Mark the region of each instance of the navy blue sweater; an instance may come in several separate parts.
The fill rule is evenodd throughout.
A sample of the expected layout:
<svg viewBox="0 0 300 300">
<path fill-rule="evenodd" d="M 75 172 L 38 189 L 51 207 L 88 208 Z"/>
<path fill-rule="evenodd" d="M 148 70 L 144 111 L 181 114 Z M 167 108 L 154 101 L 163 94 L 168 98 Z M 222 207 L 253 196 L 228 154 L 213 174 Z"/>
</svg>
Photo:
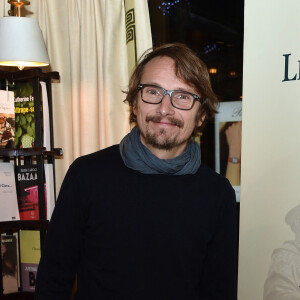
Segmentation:
<svg viewBox="0 0 300 300">
<path fill-rule="evenodd" d="M 64 180 L 48 230 L 38 271 L 35 300 L 68 300 L 76 273 L 78 277 L 78 287 L 75 299 L 120 300 L 236 300 L 237 224 L 235 194 L 228 180 L 203 165 L 199 169 L 195 175 L 145 175 L 124 166 L 117 145 L 106 149 L 77 159 L 71 166 Z"/>
</svg>

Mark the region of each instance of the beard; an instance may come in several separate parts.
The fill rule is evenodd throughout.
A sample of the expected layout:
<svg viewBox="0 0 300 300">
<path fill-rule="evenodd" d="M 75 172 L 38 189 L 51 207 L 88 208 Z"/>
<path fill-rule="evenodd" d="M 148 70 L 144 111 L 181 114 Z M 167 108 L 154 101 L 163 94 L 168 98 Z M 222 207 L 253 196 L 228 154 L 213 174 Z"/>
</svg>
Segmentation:
<svg viewBox="0 0 300 300">
<path fill-rule="evenodd" d="M 169 136 L 168 131 L 167 129 L 163 128 L 162 128 L 157 132 L 151 132 L 149 128 L 149 123 L 150 121 L 155 122 L 160 122 L 163 118 L 160 116 L 147 116 L 145 120 L 147 124 L 145 132 L 141 130 L 140 126 L 138 126 L 141 134 L 145 142 L 153 147 L 157 149 L 164 150 L 170 150 L 183 144 L 186 143 L 186 140 L 178 140 L 178 139 L 177 135 L 171 136 Z M 183 128 L 184 124 L 181 120 L 171 117 L 167 117 L 166 119 L 172 124 L 179 127 L 179 128 Z"/>
</svg>

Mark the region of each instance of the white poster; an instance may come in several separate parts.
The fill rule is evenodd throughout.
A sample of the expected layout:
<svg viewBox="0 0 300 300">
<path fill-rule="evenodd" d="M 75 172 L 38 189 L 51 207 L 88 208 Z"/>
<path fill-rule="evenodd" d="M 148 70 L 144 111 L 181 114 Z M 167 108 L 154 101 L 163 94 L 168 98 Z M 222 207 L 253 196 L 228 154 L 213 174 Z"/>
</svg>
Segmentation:
<svg viewBox="0 0 300 300">
<path fill-rule="evenodd" d="M 241 182 L 240 225 L 239 268 L 239 285 L 238 300 L 300 300 L 300 194 L 299 190 L 300 184 L 299 176 L 300 172 L 300 72 L 299 68 L 300 54 L 299 32 L 300 24 L 299 14 L 300 10 L 300 0 L 295 0 L 245 0 L 244 63 L 243 86 L 243 121 Z"/>
<path fill-rule="evenodd" d="M 216 171 L 228 179 L 235 190 L 237 203 L 240 201 L 240 185 L 241 163 L 241 147 L 242 125 L 242 101 L 231 101 L 229 102 L 221 102 L 217 113 L 215 117 L 215 165 Z"/>
</svg>

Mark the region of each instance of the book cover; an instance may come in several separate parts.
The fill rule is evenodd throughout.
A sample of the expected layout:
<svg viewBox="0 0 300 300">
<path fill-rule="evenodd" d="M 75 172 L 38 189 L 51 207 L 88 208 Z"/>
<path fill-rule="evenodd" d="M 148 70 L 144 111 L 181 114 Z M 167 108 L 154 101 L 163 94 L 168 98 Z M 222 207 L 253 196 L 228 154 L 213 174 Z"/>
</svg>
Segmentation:
<svg viewBox="0 0 300 300">
<path fill-rule="evenodd" d="M 19 245 L 19 234 L 18 232 L 14 232 L 11 234 L 15 237 L 16 241 L 17 249 L 16 248 L 17 252 L 17 269 L 18 283 L 18 287 L 20 290 L 20 265 L 19 261 L 20 262 Z M 7 235 L 6 233 L 2 233 L 2 235 L 6 236 Z"/>
<path fill-rule="evenodd" d="M 37 165 L 31 164 L 26 165 L 20 165 L 15 167 L 16 176 L 16 180 L 17 198 L 20 216 L 20 220 L 39 220 L 39 209 L 38 186 L 38 180 Z M 46 185 L 44 185 L 45 199 L 45 204 L 46 216 L 47 214 L 47 200 Z"/>
<path fill-rule="evenodd" d="M 46 210 L 47 214 L 47 220 L 50 220 L 54 209 L 55 203 L 55 198 L 54 191 L 55 193 L 54 186 L 54 175 L 53 164 L 44 164 L 45 175 L 46 187 L 46 196 L 47 202 L 46 200 L 47 206 Z"/>
<path fill-rule="evenodd" d="M 34 106 L 34 102 L 32 82 L 16 82 L 13 87 L 14 91 L 15 120 L 15 125 L 16 129 L 15 136 L 15 146 L 17 149 L 22 148 L 30 148 L 34 146 L 35 132 Z"/>
<path fill-rule="evenodd" d="M 0 221 L 5 221 L 20 220 L 18 206 L 15 178 L 14 168 L 13 164 L 9 163 L 0 163 Z"/>
<path fill-rule="evenodd" d="M 42 101 L 43 119 L 43 146 L 47 151 L 51 151 L 50 134 L 50 124 L 49 107 L 47 90 L 46 83 L 42 81 L 40 82 L 41 88 Z"/>
<path fill-rule="evenodd" d="M 228 178 L 232 185 L 235 190 L 236 196 L 238 203 L 240 199 L 240 165 L 233 166 L 228 167 L 229 153 L 238 153 L 232 156 L 236 158 L 241 158 L 241 143 L 242 105 L 242 101 L 231 101 L 229 102 L 221 102 L 219 108 L 218 113 L 215 117 L 215 168 L 217 172 L 224 176 Z"/>
<path fill-rule="evenodd" d="M 18 292 L 19 283 L 18 280 L 19 276 L 18 261 L 18 241 L 15 235 L 11 235 L 1 234 L 0 238 L 1 240 L 1 258 L 2 282 L 3 294 L 8 294 Z"/>
<path fill-rule="evenodd" d="M 0 90 L 0 149 L 3 148 L 14 148 L 15 143 L 15 123 L 14 102 L 14 93 L 10 91 L 8 91 Z"/>
<path fill-rule="evenodd" d="M 35 288 L 37 270 L 41 255 L 40 238 L 40 232 L 36 230 L 20 230 L 20 254 L 21 276 L 21 290 L 23 291 L 34 292 Z"/>
</svg>

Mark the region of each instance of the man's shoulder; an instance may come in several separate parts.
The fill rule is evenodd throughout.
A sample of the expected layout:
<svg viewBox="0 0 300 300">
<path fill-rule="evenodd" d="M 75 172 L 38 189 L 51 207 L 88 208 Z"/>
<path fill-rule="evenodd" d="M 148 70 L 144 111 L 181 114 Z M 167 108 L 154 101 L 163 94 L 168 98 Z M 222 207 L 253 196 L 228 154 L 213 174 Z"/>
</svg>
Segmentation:
<svg viewBox="0 0 300 300">
<path fill-rule="evenodd" d="M 196 175 L 195 179 L 199 182 L 202 188 L 212 195 L 218 195 L 219 193 L 223 193 L 227 191 L 226 193 L 233 194 L 231 195 L 235 194 L 234 190 L 228 179 L 222 175 L 221 175 L 206 165 L 202 163 L 197 172 L 195 175 Z"/>
<path fill-rule="evenodd" d="M 106 167 L 107 166 L 111 166 L 116 163 L 121 159 L 121 157 L 119 153 L 119 147 L 118 145 L 114 145 L 104 149 L 85 155 L 79 157 L 72 163 L 72 167 L 75 168 L 89 168 L 94 167 L 96 168 L 101 167 L 102 169 Z"/>
<path fill-rule="evenodd" d="M 228 180 L 223 176 L 218 173 L 206 165 L 202 163 L 201 164 L 196 174 L 197 174 L 197 176 L 205 177 L 207 181 L 208 180 L 224 182 L 228 182 Z"/>
<path fill-rule="evenodd" d="M 293 240 L 288 240 L 290 241 L 285 241 L 281 247 L 280 248 L 276 248 L 273 252 L 272 257 L 277 260 L 282 258 L 283 257 L 287 258 L 290 257 L 298 256 L 298 260 L 300 257 L 300 248 L 298 244 Z"/>
<path fill-rule="evenodd" d="M 118 155 L 119 155 L 119 145 L 113 145 L 108 147 L 97 151 L 92 153 L 81 156 L 75 160 L 78 161 L 92 161 L 100 159 L 106 159 L 110 157 L 114 157 Z"/>
<path fill-rule="evenodd" d="M 198 170 L 198 173 L 201 173 L 199 174 L 203 173 L 207 174 L 211 176 L 218 176 L 220 175 L 211 168 L 206 165 L 207 164 L 201 163 L 201 164 Z"/>
</svg>

